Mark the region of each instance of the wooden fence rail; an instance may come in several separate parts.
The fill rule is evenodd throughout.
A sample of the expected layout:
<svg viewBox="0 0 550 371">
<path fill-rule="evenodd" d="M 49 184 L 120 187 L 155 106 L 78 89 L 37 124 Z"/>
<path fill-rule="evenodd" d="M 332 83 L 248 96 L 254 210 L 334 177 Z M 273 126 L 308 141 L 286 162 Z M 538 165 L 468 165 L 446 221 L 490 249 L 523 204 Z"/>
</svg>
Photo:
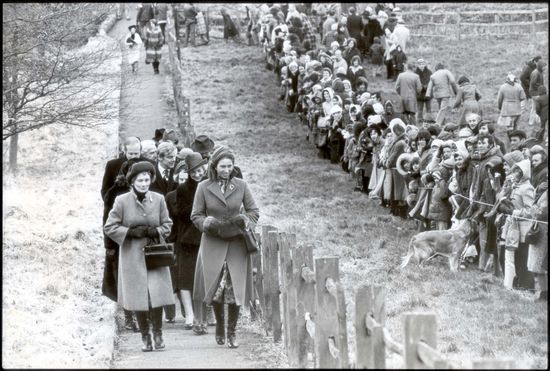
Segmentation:
<svg viewBox="0 0 550 371">
<path fill-rule="evenodd" d="M 257 296 L 254 300 L 261 308 L 255 318 L 262 321 L 267 334 L 272 336 L 275 342 L 283 342 L 290 366 L 298 368 L 386 368 L 386 353 L 390 352 L 400 355 L 403 360 L 403 367 L 412 369 L 429 368 L 460 368 L 437 350 L 437 316 L 433 313 L 403 313 L 402 342 L 396 341 L 385 327 L 385 288 L 378 286 L 363 285 L 355 290 L 355 356 L 353 360 L 349 359 L 345 295 L 339 276 L 339 257 L 313 258 L 313 246 L 297 246 L 295 235 L 281 232 L 274 227 L 263 225 L 259 237 L 260 252 L 253 257 L 255 273 L 255 292 Z M 482 359 L 471 362 L 472 367 L 481 369 L 494 368 L 514 368 L 513 360 Z"/>
</svg>

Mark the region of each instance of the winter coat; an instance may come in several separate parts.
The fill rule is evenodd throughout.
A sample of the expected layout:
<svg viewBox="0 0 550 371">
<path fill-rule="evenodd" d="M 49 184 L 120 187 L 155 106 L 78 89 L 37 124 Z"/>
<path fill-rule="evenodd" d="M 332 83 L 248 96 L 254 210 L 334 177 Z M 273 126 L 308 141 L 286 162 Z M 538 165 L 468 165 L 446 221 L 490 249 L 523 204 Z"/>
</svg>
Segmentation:
<svg viewBox="0 0 550 371">
<path fill-rule="evenodd" d="M 156 227 L 161 240 L 165 239 L 168 235 L 172 226 L 172 222 L 169 216 L 167 207 L 163 196 L 155 192 L 148 191 L 145 195 L 143 202 L 139 202 L 133 190 L 125 194 L 118 196 L 115 200 L 113 208 L 110 212 L 104 228 L 104 233 L 119 245 L 118 284 L 118 302 L 124 309 L 132 311 L 149 311 L 149 299 L 153 308 L 174 304 L 174 300 L 170 272 L 168 267 L 161 267 L 153 269 L 146 269 L 143 247 L 149 242 L 149 238 L 127 238 L 126 234 L 130 226 L 144 225 Z"/>
<path fill-rule="evenodd" d="M 140 6 L 137 15 L 136 20 L 137 18 L 137 23 L 145 24 L 155 17 L 155 7 L 151 4 L 145 4 L 147 5 Z"/>
<path fill-rule="evenodd" d="M 458 90 L 453 108 L 457 108 L 462 106 L 462 108 L 458 122 L 459 125 L 466 125 L 467 123 L 465 117 L 468 113 L 478 113 L 481 117 L 481 107 L 478 102 L 481 98 L 481 94 L 475 85 L 470 83 L 466 83 L 458 87 Z"/>
<path fill-rule="evenodd" d="M 104 173 L 102 181 L 102 186 L 100 191 L 102 199 L 104 199 L 106 193 L 115 183 L 116 178 L 121 168 L 123 163 L 128 160 L 125 156 L 110 160 L 106 164 Z"/>
<path fill-rule="evenodd" d="M 383 46 L 379 43 L 375 43 L 371 45 L 369 53 L 370 53 L 371 59 L 372 64 L 376 65 L 380 65 L 383 63 L 385 51 Z"/>
<path fill-rule="evenodd" d="M 442 179 L 437 182 L 433 188 L 431 201 L 429 207 L 428 219 L 438 221 L 446 222 L 450 222 L 452 214 L 452 210 L 451 205 L 449 201 L 450 193 L 448 188 L 449 182 L 447 179 Z"/>
<path fill-rule="evenodd" d="M 536 191 L 536 197 L 540 196 L 540 194 L 545 190 L 542 190 L 538 187 L 544 182 L 548 182 L 548 165 L 547 161 L 543 161 L 542 163 L 535 167 L 531 167 L 532 174 L 530 179 L 532 184 Z"/>
<path fill-rule="evenodd" d="M 203 181 L 198 185 L 193 204 L 191 219 L 195 225 L 202 233 L 199 254 L 196 268 L 193 295 L 194 299 L 203 302 L 210 303 L 217 287 L 218 279 L 225 260 L 232 280 L 236 304 L 241 305 L 248 304 L 253 289 L 252 272 L 252 262 L 240 230 L 237 226 L 229 225 L 225 226 L 223 231 L 226 238 L 217 237 L 206 232 L 203 225 L 207 216 L 222 220 L 239 215 L 241 206 L 244 206 L 244 214 L 255 224 L 259 217 L 259 211 L 254 200 L 247 183 L 241 179 L 231 178 L 224 195 L 221 191 L 220 186 L 216 181 L 208 180 Z"/>
<path fill-rule="evenodd" d="M 369 19 L 369 20 L 366 26 L 365 25 L 366 30 L 367 42 L 368 45 L 374 45 L 374 37 L 380 37 L 384 36 L 384 33 L 381 26 L 379 21 L 376 19 Z"/>
<path fill-rule="evenodd" d="M 348 69 L 348 71 L 347 76 L 352 85 L 353 88 L 356 89 L 359 77 L 365 77 L 366 79 L 366 73 L 363 67 L 361 66 L 356 70 L 354 71 L 351 65 Z"/>
<path fill-rule="evenodd" d="M 533 206 L 535 199 L 535 191 L 530 182 L 530 178 L 531 174 L 530 169 L 530 160 L 523 160 L 513 165 L 512 170 L 516 167 L 518 167 L 523 171 L 522 179 L 518 182 L 513 184 L 511 193 L 508 199 L 512 202 L 514 211 L 511 214 L 523 217 L 530 217 L 529 209 Z M 530 221 L 521 219 L 517 219 L 519 225 L 520 239 L 521 243 L 525 242 L 525 236 L 533 223 Z M 507 216 L 507 223 L 512 222 L 512 216 Z"/>
<path fill-rule="evenodd" d="M 417 67 L 414 72 L 419 76 L 421 82 L 422 88 L 420 94 L 417 95 L 417 100 L 420 101 L 428 101 L 432 98 L 426 97 L 426 93 L 427 89 L 432 73 L 426 66 L 424 69 L 425 70 L 421 70 Z"/>
<path fill-rule="evenodd" d="M 449 70 L 445 69 L 441 69 L 436 71 L 431 75 L 429 83 L 427 89 L 426 93 L 426 97 L 432 97 L 437 99 L 442 98 L 448 98 L 457 93 L 458 88 L 455 79 L 453 75 Z"/>
<path fill-rule="evenodd" d="M 405 51 L 406 53 L 406 47 L 408 40 L 409 42 L 410 34 L 410 30 L 406 27 L 404 25 L 398 24 L 394 27 L 393 33 L 396 41 L 398 45 L 400 45 L 404 53 Z"/>
<path fill-rule="evenodd" d="M 543 67 L 542 65 L 543 61 L 541 59 L 537 64 L 537 68 L 532 72 L 530 76 L 529 94 L 532 98 L 533 97 L 540 95 L 539 91 L 539 87 L 544 85 Z"/>
<path fill-rule="evenodd" d="M 392 52 L 392 61 L 394 68 L 398 71 L 402 71 L 404 70 L 404 66 L 407 61 L 407 57 L 403 50 L 399 51 L 400 50 L 396 50 Z"/>
<path fill-rule="evenodd" d="M 349 15 L 346 22 L 348 31 L 351 37 L 355 38 L 358 43 L 360 42 L 362 35 L 363 24 L 361 16 L 359 16 L 355 14 L 351 15 Z"/>
<path fill-rule="evenodd" d="M 168 181 L 165 180 L 163 174 L 161 174 L 159 169 L 158 164 L 155 164 L 155 169 L 156 173 L 155 180 L 150 186 L 150 190 L 161 194 L 165 196 L 170 192 L 176 189 L 177 185 L 174 179 L 174 169 L 170 169 L 169 175 L 168 177 Z"/>
<path fill-rule="evenodd" d="M 166 3 L 158 3 L 155 8 L 156 18 L 159 23 L 166 23 L 167 19 L 168 4 Z"/>
<path fill-rule="evenodd" d="M 474 200 L 479 200 L 481 196 L 482 190 L 482 186 L 483 180 L 489 176 L 487 172 L 486 166 L 490 163 L 493 167 L 503 162 L 503 156 L 501 152 L 499 147 L 494 146 L 481 156 L 479 162 L 475 165 L 474 175 L 472 181 L 471 192 L 470 194 Z M 476 208 L 480 205 L 472 204 L 472 207 Z"/>
<path fill-rule="evenodd" d="M 397 92 L 401 97 L 402 101 L 402 111 L 416 113 L 417 111 L 417 95 L 421 92 L 422 86 L 420 79 L 418 75 L 411 71 L 406 71 L 398 75 L 396 82 L 395 88 Z"/>
<path fill-rule="evenodd" d="M 529 93 L 530 79 L 531 74 L 536 68 L 536 63 L 531 60 L 527 62 L 526 63 L 519 77 L 520 82 L 523 89 L 527 98 L 531 97 Z"/>
<path fill-rule="evenodd" d="M 524 91 L 519 84 L 514 83 L 512 86 L 510 83 L 504 83 L 500 88 L 498 92 L 497 101 L 497 105 L 500 111 L 500 115 L 504 117 L 512 116 L 517 116 L 521 115 L 521 101 L 525 100 L 526 96 Z"/>
<path fill-rule="evenodd" d="M 159 62 L 162 56 L 161 48 L 164 44 L 164 37 L 160 28 L 160 27 L 151 28 L 147 27 L 145 31 L 145 36 L 144 40 L 146 51 L 146 63 Z"/>
<path fill-rule="evenodd" d="M 547 273 L 548 269 L 547 265 L 544 262 L 548 252 L 548 235 L 547 231 L 548 225 L 540 224 L 537 226 L 543 230 L 542 236 L 536 244 L 530 244 L 527 263 L 528 270 L 535 273 Z M 532 207 L 528 210 L 529 214 L 529 218 L 542 221 L 548 221 L 548 192 L 546 189 L 535 201 Z"/>
<path fill-rule="evenodd" d="M 402 134 L 402 135 L 395 137 L 392 144 L 390 146 L 388 152 L 388 157 L 385 163 L 386 169 L 391 169 L 392 185 L 393 196 L 391 199 L 395 201 L 405 201 L 407 196 L 407 189 L 404 178 L 401 174 L 395 170 L 398 157 L 406 151 L 407 145 L 404 139 L 406 134 Z"/>
<path fill-rule="evenodd" d="M 125 39 L 127 47 L 127 56 L 128 62 L 131 66 L 134 63 L 139 61 L 140 57 L 141 48 L 142 42 L 141 38 L 137 32 L 133 35 L 130 33 L 127 34 Z"/>
<path fill-rule="evenodd" d="M 351 49 L 347 48 L 343 53 L 343 56 L 349 66 L 351 66 L 351 61 L 354 56 L 358 56 L 360 59 L 360 65 L 362 61 L 362 56 L 360 51 L 356 46 Z"/>
<path fill-rule="evenodd" d="M 384 141 L 381 137 L 377 143 L 373 143 L 372 158 L 372 171 L 370 177 L 368 188 L 372 190 L 375 189 L 384 174 L 383 168 L 379 166 L 380 154 L 382 148 L 384 144 Z"/>
<path fill-rule="evenodd" d="M 224 30 L 223 38 L 226 39 L 234 37 L 239 36 L 239 32 L 229 14 L 225 13 L 227 14 L 223 14 Z"/>
<path fill-rule="evenodd" d="M 471 186 L 474 175 L 475 169 L 467 159 L 467 163 L 466 166 L 462 168 L 457 168 L 455 172 L 455 177 L 457 185 L 457 189 L 456 193 L 467 198 L 460 197 L 461 196 L 455 197 L 458 207 L 455 216 L 458 219 L 462 219 L 465 217 L 465 213 L 468 209 L 470 205 L 468 199 Z"/>
</svg>

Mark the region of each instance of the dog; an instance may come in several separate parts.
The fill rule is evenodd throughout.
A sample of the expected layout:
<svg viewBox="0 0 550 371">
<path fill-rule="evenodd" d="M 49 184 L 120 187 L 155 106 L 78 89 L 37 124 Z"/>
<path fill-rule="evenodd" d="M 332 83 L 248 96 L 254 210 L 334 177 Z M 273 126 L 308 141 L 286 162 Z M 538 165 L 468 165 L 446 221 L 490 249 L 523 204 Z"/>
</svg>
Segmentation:
<svg viewBox="0 0 550 371">
<path fill-rule="evenodd" d="M 407 255 L 402 258 L 401 269 L 408 265 L 413 256 L 419 265 L 422 265 L 436 256 L 443 256 L 448 258 L 451 271 L 457 271 L 463 254 L 469 241 L 477 227 L 476 223 L 467 219 L 459 220 L 450 229 L 446 230 L 429 231 L 421 232 L 411 238 Z"/>
</svg>

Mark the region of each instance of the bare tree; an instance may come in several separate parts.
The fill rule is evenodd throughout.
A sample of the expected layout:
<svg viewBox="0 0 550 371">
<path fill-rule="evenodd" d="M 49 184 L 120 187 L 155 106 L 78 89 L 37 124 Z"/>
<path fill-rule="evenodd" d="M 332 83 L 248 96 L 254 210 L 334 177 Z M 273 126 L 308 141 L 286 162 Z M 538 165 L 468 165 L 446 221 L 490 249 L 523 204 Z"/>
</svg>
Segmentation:
<svg viewBox="0 0 550 371">
<path fill-rule="evenodd" d="M 88 127 L 104 124 L 106 119 L 112 118 L 112 110 L 107 109 L 113 99 L 113 91 L 118 88 L 112 84 L 112 76 L 101 72 L 116 50 L 83 46 L 91 35 L 95 35 L 98 26 L 106 16 L 112 5 L 87 3 L 3 3 L 3 141 L 10 139 L 9 158 L 10 171 L 16 172 L 17 165 L 18 134 L 53 124 L 64 124 Z"/>
</svg>

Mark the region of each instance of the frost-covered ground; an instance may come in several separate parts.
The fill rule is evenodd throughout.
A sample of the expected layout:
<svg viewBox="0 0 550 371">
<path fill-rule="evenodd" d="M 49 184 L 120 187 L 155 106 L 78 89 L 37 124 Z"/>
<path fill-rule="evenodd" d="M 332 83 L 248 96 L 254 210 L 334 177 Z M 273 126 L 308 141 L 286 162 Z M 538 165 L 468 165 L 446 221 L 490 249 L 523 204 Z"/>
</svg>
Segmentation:
<svg viewBox="0 0 550 371">
<path fill-rule="evenodd" d="M 7 173 L 6 141 L 3 150 L 3 307 L 2 366 L 6 368 L 100 368 L 109 366 L 115 333 L 114 304 L 100 294 L 104 253 L 101 229 L 102 201 L 99 193 L 105 162 L 115 155 L 118 142 L 118 117 L 95 129 L 55 125 L 19 135 L 19 175 L 15 178 Z M 108 84 L 120 85 L 120 54 L 96 72 L 111 74 Z M 112 48 L 116 46 L 112 39 L 101 36 L 92 38 L 85 48 Z M 111 97 L 118 101 L 119 90 Z M 118 105 L 112 111 L 118 116 Z"/>
</svg>

